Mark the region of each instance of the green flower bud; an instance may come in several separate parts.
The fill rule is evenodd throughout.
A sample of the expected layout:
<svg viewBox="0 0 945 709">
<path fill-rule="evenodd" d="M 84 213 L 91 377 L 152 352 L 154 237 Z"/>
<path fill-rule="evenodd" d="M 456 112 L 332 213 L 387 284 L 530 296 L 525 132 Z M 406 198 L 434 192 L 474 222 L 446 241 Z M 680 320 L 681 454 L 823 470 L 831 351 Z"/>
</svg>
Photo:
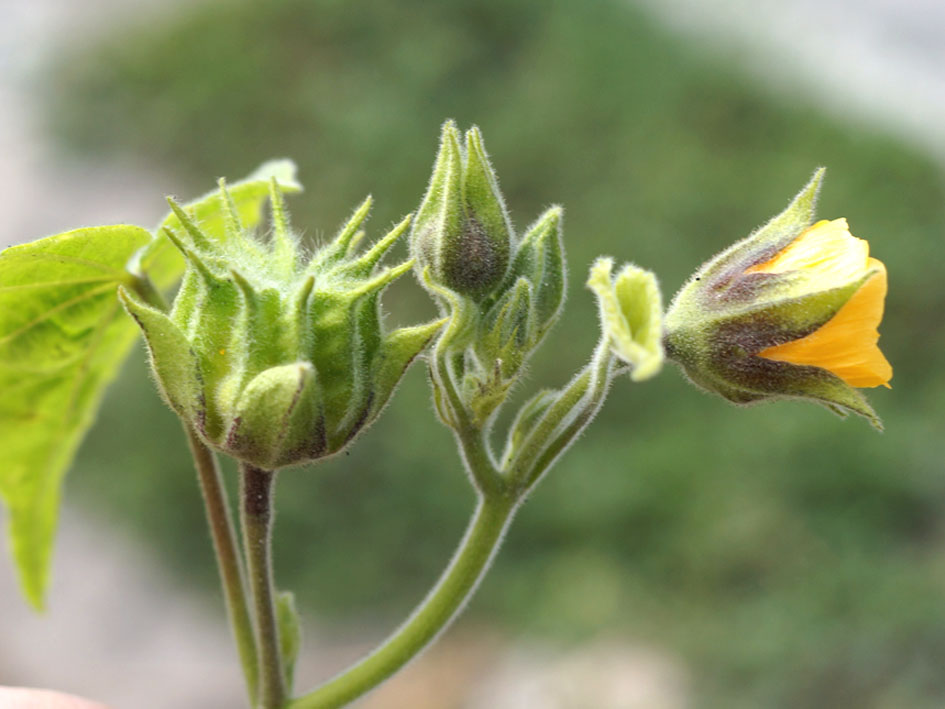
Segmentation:
<svg viewBox="0 0 945 709">
<path fill-rule="evenodd" d="M 451 319 L 437 347 L 450 356 L 450 373 L 475 424 L 483 427 L 506 398 L 531 355 L 561 314 L 566 290 L 566 271 L 561 229 L 562 208 L 551 207 L 517 240 L 477 128 L 466 132 L 465 146 L 461 146 L 456 126 L 448 121 L 443 127 L 440 149 L 429 187 L 411 233 L 410 242 L 421 284 L 435 296 L 442 313 Z M 450 420 L 444 408 L 437 405 L 443 419 Z"/>
<path fill-rule="evenodd" d="M 467 130 L 464 147 L 460 143 L 460 136 L 454 123 L 448 120 L 442 128 L 440 148 L 427 192 L 419 209 L 410 237 L 411 252 L 415 259 L 419 274 L 428 268 L 431 281 L 438 286 L 476 300 L 482 299 L 495 289 L 506 274 L 513 245 L 513 230 L 478 128 Z"/>
<path fill-rule="evenodd" d="M 611 352 L 630 367 L 630 374 L 633 381 L 643 381 L 656 375 L 662 367 L 664 356 L 661 340 L 662 334 L 662 300 L 655 275 L 632 264 L 625 264 L 616 277 L 612 277 L 613 260 L 609 258 L 598 258 L 591 269 L 587 284 L 597 297 L 603 335 L 608 338 Z"/>
<path fill-rule="evenodd" d="M 120 294 L 124 306 L 143 330 L 157 382 L 168 404 L 214 448 L 239 459 L 268 470 L 307 462 L 339 452 L 380 413 L 411 360 L 422 350 L 443 323 L 434 322 L 384 333 L 379 301 L 383 289 L 412 266 L 409 262 L 385 269 L 378 266 L 383 255 L 408 228 L 409 217 L 364 253 L 354 251 L 371 203 L 367 199 L 333 240 L 306 259 L 290 226 L 279 188 L 272 183 L 272 238 L 265 244 L 243 229 L 223 185 L 223 203 L 229 205 L 227 239 L 213 241 L 187 213 L 171 202 L 183 230 L 165 234 L 187 259 L 187 270 L 169 316 L 149 306 L 125 289 Z"/>
<path fill-rule="evenodd" d="M 880 429 L 879 418 L 855 387 L 886 385 L 893 372 L 876 344 L 886 288 L 886 271 L 882 263 L 868 256 L 868 243 L 852 236 L 844 219 L 812 223 L 816 198 L 823 175 L 822 168 L 784 211 L 759 230 L 704 264 L 677 294 L 667 313 L 665 343 L 668 356 L 680 364 L 694 383 L 740 405 L 784 397 L 813 399 L 842 415 L 849 411 L 862 415 Z"/>
<path fill-rule="evenodd" d="M 557 319 L 563 307 L 566 291 L 566 274 L 561 224 L 564 210 L 559 206 L 553 206 L 545 211 L 528 229 L 517 247 L 506 279 L 497 291 L 500 296 L 513 287 L 517 280 L 524 277 L 530 283 L 533 296 L 533 313 L 529 341 L 537 344 Z"/>
</svg>

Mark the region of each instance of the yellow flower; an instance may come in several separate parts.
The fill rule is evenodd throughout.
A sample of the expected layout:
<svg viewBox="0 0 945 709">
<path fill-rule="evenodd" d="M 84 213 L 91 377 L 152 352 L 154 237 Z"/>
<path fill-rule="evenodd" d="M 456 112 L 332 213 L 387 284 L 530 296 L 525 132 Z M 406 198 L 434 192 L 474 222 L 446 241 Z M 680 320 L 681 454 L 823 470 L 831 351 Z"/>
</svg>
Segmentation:
<svg viewBox="0 0 945 709">
<path fill-rule="evenodd" d="M 850 234 L 846 219 L 841 218 L 832 221 L 822 220 L 811 226 L 772 259 L 747 269 L 746 273 L 766 273 L 803 272 L 813 281 L 821 280 L 843 283 L 869 275 L 863 284 L 830 320 L 807 336 L 762 350 L 758 353 L 759 357 L 800 365 L 810 365 L 828 370 L 853 387 L 889 386 L 893 369 L 878 347 L 878 326 L 882 318 L 887 287 L 887 273 L 883 263 L 869 256 L 869 243 Z"/>
<path fill-rule="evenodd" d="M 813 223 L 814 204 L 823 174 L 821 169 L 785 210 L 757 231 L 706 262 L 678 292 L 666 314 L 664 343 L 668 357 L 680 365 L 695 384 L 740 405 L 776 398 L 803 398 L 817 401 L 839 414 L 854 412 L 868 418 L 878 429 L 881 421 L 857 388 L 887 386 L 893 370 L 877 345 L 887 286 L 886 266 L 870 256 L 868 243 L 851 235 L 845 218 Z"/>
</svg>

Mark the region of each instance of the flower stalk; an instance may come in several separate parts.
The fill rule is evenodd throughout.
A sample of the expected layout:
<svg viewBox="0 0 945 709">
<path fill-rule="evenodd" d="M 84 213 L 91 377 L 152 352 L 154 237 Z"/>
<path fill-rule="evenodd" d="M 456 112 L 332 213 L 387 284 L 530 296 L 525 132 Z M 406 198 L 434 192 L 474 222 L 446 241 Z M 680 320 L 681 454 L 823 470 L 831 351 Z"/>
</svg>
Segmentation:
<svg viewBox="0 0 945 709">
<path fill-rule="evenodd" d="M 355 700 L 387 679 L 420 653 L 455 619 L 473 595 L 495 556 L 518 504 L 518 499 L 502 494 L 480 496 L 474 513 L 464 536 L 450 563 L 428 595 L 403 625 L 364 659 L 311 692 L 289 702 L 286 709 L 335 709 Z"/>
<path fill-rule="evenodd" d="M 247 602 L 245 575 L 238 551 L 238 543 L 225 491 L 216 457 L 193 430 L 188 428 L 187 432 L 189 444 L 195 463 L 225 598 L 229 621 L 237 647 L 249 697 L 254 703 L 258 690 L 258 662 L 255 637 Z"/>
<path fill-rule="evenodd" d="M 247 463 L 241 463 L 240 468 L 241 500 L 240 511 L 249 580 L 253 601 L 256 646 L 259 654 L 259 678 L 257 694 L 257 705 L 259 709 L 279 709 L 286 701 L 285 671 L 280 643 L 271 554 L 273 511 L 273 495 L 276 472 L 263 470 Z"/>
<path fill-rule="evenodd" d="M 218 197 L 227 229 L 211 239 L 194 215 L 172 202 L 177 227 L 164 232 L 187 261 L 187 272 L 169 313 L 145 276 L 131 279 L 118 294 L 144 333 L 161 393 L 185 423 L 200 480 L 229 615 L 255 709 L 333 709 L 354 701 L 404 667 L 457 618 L 490 567 L 519 505 L 599 413 L 615 378 L 625 373 L 636 383 L 657 375 L 667 355 L 681 365 L 694 382 L 739 404 L 780 397 L 812 398 L 838 412 L 851 411 L 880 422 L 855 387 L 886 384 L 893 372 L 877 346 L 887 271 L 849 231 L 845 220 L 812 222 L 822 170 L 785 210 L 757 232 L 705 263 L 676 296 L 665 318 L 656 276 L 641 267 L 602 256 L 592 265 L 586 285 L 596 297 L 601 334 L 590 360 L 561 390 L 541 390 L 523 404 L 510 426 L 501 457 L 491 447 L 493 425 L 512 390 L 523 381 L 530 358 L 561 315 L 566 289 L 561 207 L 552 206 L 519 236 L 514 228 L 478 128 L 461 133 L 447 121 L 427 192 L 412 224 L 409 216 L 367 250 L 356 251 L 371 202 L 366 199 L 330 243 L 306 255 L 289 223 L 278 184 L 271 183 L 272 231 L 267 242 L 245 229 L 224 184 Z M 341 453 L 379 414 L 409 364 L 436 337 L 428 362 L 435 412 L 453 434 L 477 501 L 463 539 L 436 584 L 405 622 L 365 658 L 301 697 L 291 699 L 292 673 L 299 646 L 299 625 L 291 594 L 276 595 L 272 564 L 273 493 L 277 470 Z M 389 332 L 383 327 L 379 299 L 386 286 L 411 268 L 440 309 L 440 320 Z M 240 471 L 240 518 L 245 557 L 244 570 L 213 449 L 236 458 Z M 382 269 L 381 258 L 409 228 L 410 260 Z"/>
</svg>

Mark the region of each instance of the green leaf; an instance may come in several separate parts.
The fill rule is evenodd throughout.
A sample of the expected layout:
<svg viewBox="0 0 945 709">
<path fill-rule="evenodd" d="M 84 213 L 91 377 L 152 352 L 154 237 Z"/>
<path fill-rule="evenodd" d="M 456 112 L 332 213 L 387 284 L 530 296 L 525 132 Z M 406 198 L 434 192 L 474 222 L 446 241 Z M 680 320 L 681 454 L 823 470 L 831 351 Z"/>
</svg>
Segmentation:
<svg viewBox="0 0 945 709">
<path fill-rule="evenodd" d="M 41 607 L 46 586 L 62 478 L 83 436 L 91 424 L 104 391 L 137 334 L 133 322 L 123 314 L 115 294 L 119 283 L 133 287 L 133 279 L 124 268 L 130 256 L 151 238 L 146 229 L 121 225 L 80 229 L 4 250 L 0 255 L 0 401 L 0 494 L 8 507 L 10 543 L 24 593 L 36 608 Z"/>
<path fill-rule="evenodd" d="M 230 198 L 221 190 L 215 190 L 185 205 L 184 209 L 199 226 L 204 233 L 222 241 L 228 239 L 228 231 L 235 226 L 253 230 L 261 220 L 263 206 L 269 195 L 271 179 L 275 180 L 284 192 L 298 192 L 302 189 L 296 178 L 296 166 L 290 159 L 268 161 L 246 178 L 225 188 Z M 138 254 L 134 268 L 139 272 L 146 274 L 160 291 L 166 293 L 182 276 L 185 266 L 183 258 L 162 231 L 166 227 L 176 231 L 182 228 L 181 220 L 171 211 L 155 231 L 155 238 Z"/>
<path fill-rule="evenodd" d="M 153 286 L 166 293 L 183 274 L 183 260 L 162 233 L 161 227 L 180 228 L 180 220 L 171 212 L 153 236 L 140 227 L 121 225 L 81 229 L 0 251 L 0 413 L 0 495 L 8 507 L 10 543 L 24 593 L 32 604 L 40 609 L 46 589 L 62 479 L 95 415 L 106 388 L 127 354 L 139 330 L 123 313 L 116 295 L 119 284 L 145 297 Z M 184 206 L 211 237 L 223 240 L 236 221 L 250 229 L 260 221 L 273 177 L 285 191 L 299 191 L 294 162 L 280 159 L 266 163 L 229 189 L 229 199 L 216 191 Z"/>
</svg>

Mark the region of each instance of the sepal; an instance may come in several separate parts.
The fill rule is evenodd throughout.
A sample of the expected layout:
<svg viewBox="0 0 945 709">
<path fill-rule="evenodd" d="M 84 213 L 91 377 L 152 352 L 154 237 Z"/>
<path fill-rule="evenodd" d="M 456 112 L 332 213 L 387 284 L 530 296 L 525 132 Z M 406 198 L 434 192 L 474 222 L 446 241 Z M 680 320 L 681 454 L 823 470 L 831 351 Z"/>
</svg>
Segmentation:
<svg viewBox="0 0 945 709">
<path fill-rule="evenodd" d="M 384 405 L 401 379 L 408 366 L 426 347 L 446 323 L 446 319 L 439 319 L 421 325 L 400 328 L 386 335 L 375 359 L 372 380 L 376 389 L 371 396 L 376 408 Z"/>
<path fill-rule="evenodd" d="M 612 278 L 613 260 L 609 258 L 598 258 L 591 268 L 587 284 L 597 297 L 603 337 L 608 339 L 612 353 L 630 367 L 630 376 L 635 381 L 643 381 L 656 375 L 662 367 L 664 356 L 662 341 L 662 305 L 660 292 L 655 274 L 628 263 Z"/>
<path fill-rule="evenodd" d="M 162 312 L 142 302 L 129 290 L 119 286 L 118 297 L 125 309 L 141 329 L 149 350 L 149 355 L 160 393 L 171 408 L 181 417 L 190 420 L 203 418 L 204 407 L 196 356 L 189 342 L 177 326 Z"/>
<path fill-rule="evenodd" d="M 561 224 L 564 211 L 559 205 L 550 208 L 529 227 L 518 246 L 505 283 L 500 293 L 507 290 L 520 278 L 525 277 L 531 285 L 533 294 L 535 330 L 532 337 L 536 345 L 557 320 L 563 307 L 566 290 L 566 274 Z"/>
<path fill-rule="evenodd" d="M 812 224 L 817 200 L 825 172 L 825 168 L 818 168 L 809 181 L 783 211 L 747 237 L 731 246 L 706 263 L 693 274 L 674 299 L 676 305 L 697 297 L 704 307 L 724 308 L 758 300 L 753 288 L 771 279 L 743 279 L 747 270 L 770 259 L 794 240 Z"/>
<path fill-rule="evenodd" d="M 325 424 L 321 409 L 317 372 L 313 365 L 307 361 L 268 368 L 254 377 L 242 391 L 232 413 L 232 422 L 226 437 L 226 447 L 229 453 L 264 470 L 272 470 L 295 463 L 300 459 L 312 460 L 324 455 L 326 447 Z"/>
</svg>

